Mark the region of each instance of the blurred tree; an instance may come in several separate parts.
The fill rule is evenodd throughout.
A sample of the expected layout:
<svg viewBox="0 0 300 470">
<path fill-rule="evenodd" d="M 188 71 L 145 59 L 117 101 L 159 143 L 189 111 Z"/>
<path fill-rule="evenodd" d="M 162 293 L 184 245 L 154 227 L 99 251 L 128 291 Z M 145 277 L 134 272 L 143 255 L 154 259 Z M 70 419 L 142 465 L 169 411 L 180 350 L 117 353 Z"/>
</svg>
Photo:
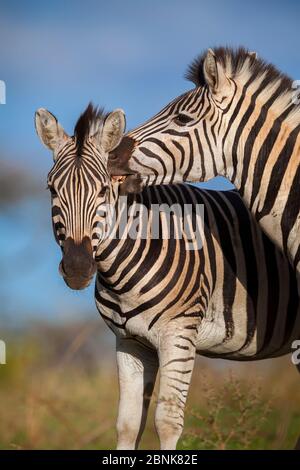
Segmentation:
<svg viewBox="0 0 300 470">
<path fill-rule="evenodd" d="M 27 197 L 31 197 L 39 193 L 42 185 L 37 182 L 29 171 L 6 160 L 2 160 L 0 163 L 0 208 L 7 205 L 14 204 Z"/>
</svg>

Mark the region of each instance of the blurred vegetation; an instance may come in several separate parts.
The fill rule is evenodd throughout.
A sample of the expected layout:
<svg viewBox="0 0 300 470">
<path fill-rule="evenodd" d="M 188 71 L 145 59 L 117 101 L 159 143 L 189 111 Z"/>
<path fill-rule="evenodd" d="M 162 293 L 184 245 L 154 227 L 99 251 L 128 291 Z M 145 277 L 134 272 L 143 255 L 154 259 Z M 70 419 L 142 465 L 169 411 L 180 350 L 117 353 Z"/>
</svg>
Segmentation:
<svg viewBox="0 0 300 470">
<path fill-rule="evenodd" d="M 31 172 L 19 165 L 14 164 L 14 162 L 3 159 L 0 162 L 0 209 L 15 203 L 17 203 L 28 197 L 37 196 L 41 197 L 42 184 L 33 177 Z"/>
<path fill-rule="evenodd" d="M 56 327 L 43 324 L 32 327 L 27 331 L 6 331 L 2 336 L 7 342 L 7 364 L 0 367 L 0 449 L 110 449 L 115 447 L 115 423 L 117 410 L 118 390 L 112 335 L 99 320 Z M 187 406 L 185 430 L 179 444 L 179 449 L 286 449 L 293 448 L 300 432 L 300 378 L 288 358 L 258 363 L 241 364 L 200 358 L 197 362 Z M 153 413 L 156 396 L 155 392 L 146 430 L 142 440 L 141 448 L 158 448 L 158 442 L 153 425 Z"/>
</svg>

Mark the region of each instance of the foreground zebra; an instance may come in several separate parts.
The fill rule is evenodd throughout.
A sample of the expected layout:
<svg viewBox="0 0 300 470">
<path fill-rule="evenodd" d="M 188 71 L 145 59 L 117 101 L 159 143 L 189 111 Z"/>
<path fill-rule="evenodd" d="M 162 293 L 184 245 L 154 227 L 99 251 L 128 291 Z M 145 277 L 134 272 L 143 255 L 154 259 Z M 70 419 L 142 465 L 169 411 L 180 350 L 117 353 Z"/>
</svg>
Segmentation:
<svg viewBox="0 0 300 470">
<path fill-rule="evenodd" d="M 187 234 L 184 230 L 182 240 L 173 236 L 180 217 L 175 214 L 170 214 L 170 232 L 166 224 L 164 212 L 160 213 L 161 238 L 152 239 L 150 221 L 146 226 L 146 239 L 125 237 L 121 239 L 102 237 L 105 214 L 96 209 L 100 206 L 105 211 L 105 202 L 118 206 L 120 183 L 112 183 L 107 170 L 108 152 L 119 143 L 125 126 L 123 113 L 118 110 L 106 116 L 89 106 L 76 124 L 74 137 L 69 137 L 52 114 L 42 108 L 36 112 L 36 129 L 43 143 L 53 151 L 54 165 L 48 176 L 48 185 L 52 195 L 52 212 L 54 235 L 63 252 L 60 271 L 67 284 L 74 289 L 81 289 L 87 286 L 97 270 L 95 297 L 98 310 L 117 338 L 117 356 L 120 390 L 119 412 L 117 421 L 118 449 L 136 449 L 145 425 L 148 407 L 158 369 L 160 380 L 155 422 L 162 449 L 174 449 L 182 432 L 185 406 L 196 353 L 211 357 L 241 360 L 254 360 L 279 356 L 291 352 L 292 341 L 300 336 L 300 312 L 296 281 L 288 261 L 263 234 L 235 191 L 222 192 L 206 191 L 187 185 L 164 186 L 148 188 L 142 194 L 129 196 L 128 205 L 132 209 L 140 202 L 149 209 L 149 222 L 153 214 L 153 204 L 193 204 L 193 223 L 199 223 L 196 213 L 196 203 L 205 205 L 203 248 L 187 250 Z M 125 223 L 128 230 L 136 224 L 133 216 Z M 120 224 L 121 212 L 117 210 L 116 229 Z"/>
<path fill-rule="evenodd" d="M 218 175 L 226 176 L 238 189 L 245 203 L 268 236 L 287 254 L 295 269 L 300 270 L 300 98 L 293 87 L 292 81 L 273 67 L 242 48 L 236 51 L 230 49 L 218 48 L 207 52 L 191 64 L 187 76 L 197 87 L 177 98 L 146 123 L 127 134 L 111 162 L 113 174 L 137 173 L 143 177 L 142 185 L 206 180 Z M 126 184 L 129 190 L 140 190 L 140 181 L 130 176 Z"/>
</svg>

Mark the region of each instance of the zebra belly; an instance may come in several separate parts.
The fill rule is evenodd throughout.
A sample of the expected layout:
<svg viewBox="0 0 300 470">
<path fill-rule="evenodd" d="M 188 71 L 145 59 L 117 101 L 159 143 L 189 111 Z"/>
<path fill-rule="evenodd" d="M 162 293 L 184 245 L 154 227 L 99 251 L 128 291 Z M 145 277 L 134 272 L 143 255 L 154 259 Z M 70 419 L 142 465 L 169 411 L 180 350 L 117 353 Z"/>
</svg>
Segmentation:
<svg viewBox="0 0 300 470">
<path fill-rule="evenodd" d="M 230 307 L 223 298 L 222 291 L 217 287 L 209 300 L 207 308 L 203 319 L 200 314 L 196 321 L 198 325 L 198 333 L 196 341 L 196 353 L 209 357 L 237 360 L 255 360 L 275 357 L 290 353 L 293 340 L 300 339 L 300 310 L 299 303 L 290 332 L 287 336 L 285 331 L 288 320 L 287 316 L 292 313 L 284 310 L 278 311 L 267 340 L 265 340 L 266 332 L 269 331 L 267 311 L 263 307 L 264 301 L 256 312 L 249 308 L 247 292 L 242 284 L 238 284 L 234 301 Z M 173 321 L 178 312 L 176 309 L 166 310 L 152 328 L 151 325 L 152 320 L 163 308 L 158 305 L 154 308 L 132 317 L 127 317 L 125 312 L 129 309 L 130 301 L 122 296 L 115 297 L 112 293 L 103 289 L 101 293 L 103 303 L 96 298 L 96 305 L 102 317 L 116 336 L 134 338 L 149 348 L 158 349 L 160 339 L 166 332 L 170 333 L 174 329 L 174 338 L 179 327 L 191 321 L 181 318 L 180 323 Z M 201 314 L 201 308 L 194 305 L 192 310 L 198 310 Z"/>
<path fill-rule="evenodd" d="M 233 308 L 231 313 L 233 320 L 233 332 L 228 336 L 225 335 L 226 327 L 224 320 L 224 305 L 219 305 L 220 310 L 217 311 L 218 306 L 213 299 L 208 306 L 207 317 L 202 320 L 198 334 L 197 343 L 197 353 L 208 357 L 235 360 L 257 360 L 282 356 L 293 352 L 292 343 L 296 340 L 300 338 L 300 307 L 298 303 L 297 313 L 294 313 L 292 325 L 289 328 L 289 335 L 287 332 L 287 325 L 289 321 L 287 314 L 292 312 L 284 311 L 279 311 L 271 331 L 266 316 L 266 311 L 256 311 L 256 321 L 252 323 L 253 329 L 250 343 L 247 339 L 249 332 L 249 324 L 247 321 L 247 310 L 245 305 L 241 305 Z M 259 330 L 263 327 L 263 333 Z M 264 342 L 260 337 L 263 336 Z"/>
<path fill-rule="evenodd" d="M 207 315 L 202 319 L 198 334 L 196 346 L 198 354 L 211 355 L 215 357 L 225 357 L 229 356 L 234 359 L 242 356 L 247 358 L 255 355 L 257 351 L 256 332 L 254 331 L 250 342 L 247 342 L 248 331 L 247 330 L 248 320 L 245 290 L 241 286 L 241 292 L 237 296 L 232 306 L 228 306 L 218 291 L 212 296 L 207 309 Z"/>
</svg>

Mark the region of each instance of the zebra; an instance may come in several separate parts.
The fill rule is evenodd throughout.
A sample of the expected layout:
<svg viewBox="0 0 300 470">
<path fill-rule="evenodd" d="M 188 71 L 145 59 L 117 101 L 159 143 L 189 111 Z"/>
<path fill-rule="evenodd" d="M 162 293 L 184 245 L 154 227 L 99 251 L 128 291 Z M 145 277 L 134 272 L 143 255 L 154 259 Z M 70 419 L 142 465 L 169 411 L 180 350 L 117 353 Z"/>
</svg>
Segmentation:
<svg viewBox="0 0 300 470">
<path fill-rule="evenodd" d="M 111 156 L 111 174 L 130 175 L 122 191 L 136 191 L 149 184 L 163 184 L 184 181 L 205 181 L 217 175 L 225 176 L 235 185 L 247 206 L 266 233 L 289 258 L 298 275 L 300 270 L 300 160 L 300 101 L 291 79 L 266 62 L 244 48 L 234 49 L 221 47 L 204 53 L 190 65 L 186 77 L 195 84 L 195 88 L 178 97 L 145 123 L 128 133 L 118 149 Z"/>
<path fill-rule="evenodd" d="M 221 192 L 205 190 L 185 184 L 146 187 L 142 193 L 127 195 L 127 206 L 134 211 L 139 207 L 146 207 L 150 218 L 143 220 L 146 237 L 110 237 L 104 234 L 105 221 L 108 216 L 107 202 L 117 210 L 113 228 L 116 234 L 121 224 L 122 207 L 118 206 L 123 182 L 111 178 L 108 169 L 108 153 L 120 143 L 125 127 L 124 113 L 120 110 L 106 114 L 89 105 L 77 122 L 73 136 L 68 136 L 55 117 L 45 109 L 39 109 L 35 116 L 36 130 L 42 142 L 53 152 L 54 164 L 48 175 L 48 187 L 51 193 L 54 236 L 63 253 L 59 271 L 68 287 L 76 290 L 86 288 L 96 272 L 95 300 L 98 311 L 108 326 L 115 333 L 120 394 L 117 424 L 117 449 L 137 449 L 146 421 L 149 404 L 158 372 L 159 386 L 155 417 L 155 424 L 162 449 L 175 449 L 183 428 L 185 406 L 196 355 L 242 361 L 270 358 L 290 353 L 292 342 L 300 336 L 300 305 L 295 276 L 287 259 L 263 233 L 236 191 Z M 183 229 L 182 237 L 174 237 L 175 229 L 182 216 L 176 212 L 170 212 L 168 227 L 165 212 L 159 212 L 160 237 L 154 238 L 151 221 L 155 204 L 184 207 L 189 203 L 192 208 L 191 222 L 203 229 L 202 245 L 192 250 L 187 248 L 189 233 Z M 199 204 L 205 208 L 203 225 L 198 219 L 196 209 Z M 126 219 L 126 235 L 137 221 L 133 216 Z"/>
</svg>

